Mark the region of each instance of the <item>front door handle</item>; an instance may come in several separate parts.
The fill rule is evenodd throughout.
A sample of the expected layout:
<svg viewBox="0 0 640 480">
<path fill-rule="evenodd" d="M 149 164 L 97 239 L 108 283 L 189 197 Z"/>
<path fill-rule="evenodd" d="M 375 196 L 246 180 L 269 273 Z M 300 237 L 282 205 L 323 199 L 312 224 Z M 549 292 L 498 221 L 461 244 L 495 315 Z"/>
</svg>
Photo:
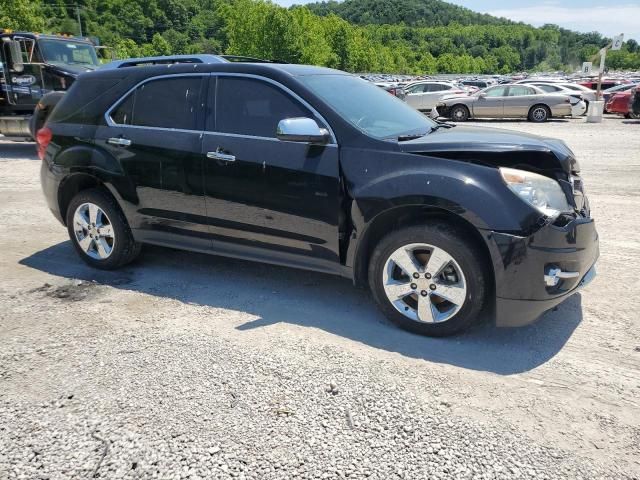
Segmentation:
<svg viewBox="0 0 640 480">
<path fill-rule="evenodd" d="M 220 149 L 216 149 L 218 150 L 211 152 L 207 152 L 206 157 L 207 155 L 207 158 L 219 160 L 227 162 L 233 162 L 237 159 L 236 158 L 233 154 L 223 153 Z"/>
<path fill-rule="evenodd" d="M 129 147 L 132 143 L 131 140 L 125 138 L 117 137 L 112 137 L 107 140 L 107 143 L 113 145 L 125 147 Z"/>
</svg>

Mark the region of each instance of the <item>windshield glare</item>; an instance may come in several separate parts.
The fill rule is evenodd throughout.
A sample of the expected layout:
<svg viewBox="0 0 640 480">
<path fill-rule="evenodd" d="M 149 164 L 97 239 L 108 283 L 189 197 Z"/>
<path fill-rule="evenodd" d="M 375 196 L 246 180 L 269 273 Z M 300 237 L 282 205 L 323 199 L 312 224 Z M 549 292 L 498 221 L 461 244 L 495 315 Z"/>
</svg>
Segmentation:
<svg viewBox="0 0 640 480">
<path fill-rule="evenodd" d="M 385 90 L 367 81 L 355 76 L 338 74 L 328 75 L 322 75 L 298 76 L 300 81 L 350 123 L 368 135 L 378 139 L 389 139 L 407 135 L 423 135 L 428 133 L 435 124 L 434 122 Z"/>
<path fill-rule="evenodd" d="M 94 47 L 90 44 L 78 42 L 50 40 L 41 40 L 39 43 L 45 62 L 55 64 L 77 65 L 98 66 L 99 64 Z"/>
</svg>

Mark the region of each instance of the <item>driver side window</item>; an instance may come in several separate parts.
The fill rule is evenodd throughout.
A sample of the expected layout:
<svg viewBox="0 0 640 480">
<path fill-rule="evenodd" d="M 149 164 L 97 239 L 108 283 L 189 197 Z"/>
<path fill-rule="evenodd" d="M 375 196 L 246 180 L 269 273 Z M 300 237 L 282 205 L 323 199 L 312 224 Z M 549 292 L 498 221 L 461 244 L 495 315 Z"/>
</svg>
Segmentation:
<svg viewBox="0 0 640 480">
<path fill-rule="evenodd" d="M 423 84 L 418 84 L 420 85 L 415 85 L 411 86 L 406 89 L 406 93 L 409 94 L 423 93 L 425 90 L 425 85 Z"/>
<path fill-rule="evenodd" d="M 486 96 L 487 97 L 500 97 L 505 96 L 506 88 L 504 87 L 495 87 L 493 88 L 488 89 L 484 92 Z"/>
</svg>

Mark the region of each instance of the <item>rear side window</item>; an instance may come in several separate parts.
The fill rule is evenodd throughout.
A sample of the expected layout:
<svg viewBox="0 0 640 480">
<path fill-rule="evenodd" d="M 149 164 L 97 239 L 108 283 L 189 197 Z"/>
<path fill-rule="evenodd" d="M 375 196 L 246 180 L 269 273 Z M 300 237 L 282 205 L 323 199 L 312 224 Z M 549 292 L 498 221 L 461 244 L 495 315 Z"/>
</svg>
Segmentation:
<svg viewBox="0 0 640 480">
<path fill-rule="evenodd" d="M 277 126 L 280 121 L 287 118 L 304 117 L 313 117 L 311 113 L 296 100 L 279 88 L 259 80 L 234 77 L 220 77 L 217 82 L 215 130 L 219 132 L 266 137 L 275 137 Z"/>
<path fill-rule="evenodd" d="M 202 83 L 202 77 L 193 77 L 175 77 L 150 81 L 141 85 L 112 111 L 111 118 L 115 124 L 189 130 L 197 130 L 199 121 L 201 115 L 199 103 Z"/>
<path fill-rule="evenodd" d="M 536 94 L 534 90 L 528 87 L 522 86 L 510 86 L 508 96 L 523 96 Z"/>
<path fill-rule="evenodd" d="M 135 94 L 131 94 L 112 112 L 111 117 L 114 122 L 121 125 L 131 125 L 133 110 L 134 98 Z"/>
</svg>

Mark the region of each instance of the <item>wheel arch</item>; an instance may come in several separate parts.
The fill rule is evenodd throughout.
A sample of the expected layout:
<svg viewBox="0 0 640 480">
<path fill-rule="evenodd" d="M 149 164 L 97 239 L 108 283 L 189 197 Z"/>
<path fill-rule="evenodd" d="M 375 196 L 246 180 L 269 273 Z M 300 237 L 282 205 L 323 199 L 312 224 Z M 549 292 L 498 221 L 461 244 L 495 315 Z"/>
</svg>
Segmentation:
<svg viewBox="0 0 640 480">
<path fill-rule="evenodd" d="M 377 244 L 389 231 L 400 228 L 428 223 L 445 223 L 455 228 L 468 238 L 483 254 L 483 263 L 490 278 L 487 278 L 487 284 L 491 286 L 495 285 L 495 277 L 491 253 L 480 231 L 466 219 L 446 209 L 423 205 L 405 205 L 386 210 L 375 217 L 363 234 L 358 244 L 354 259 L 353 272 L 354 283 L 358 286 L 366 286 L 369 266 L 369 260 Z"/>
<path fill-rule="evenodd" d="M 72 199 L 81 191 L 94 188 L 100 189 L 113 196 L 112 192 L 99 178 L 91 174 L 82 172 L 68 175 L 60 184 L 58 191 L 58 203 L 60 214 L 64 224 L 66 225 L 66 216 L 68 207 Z"/>
<path fill-rule="evenodd" d="M 75 145 L 58 153 L 55 158 L 55 165 L 67 174 L 61 181 L 58 190 L 58 203 L 60 214 L 64 223 L 69 202 L 80 191 L 91 188 L 101 188 L 115 199 L 122 209 L 122 199 L 136 204 L 138 200 L 135 187 L 125 174 L 119 162 L 105 151 L 85 145 Z"/>
</svg>

